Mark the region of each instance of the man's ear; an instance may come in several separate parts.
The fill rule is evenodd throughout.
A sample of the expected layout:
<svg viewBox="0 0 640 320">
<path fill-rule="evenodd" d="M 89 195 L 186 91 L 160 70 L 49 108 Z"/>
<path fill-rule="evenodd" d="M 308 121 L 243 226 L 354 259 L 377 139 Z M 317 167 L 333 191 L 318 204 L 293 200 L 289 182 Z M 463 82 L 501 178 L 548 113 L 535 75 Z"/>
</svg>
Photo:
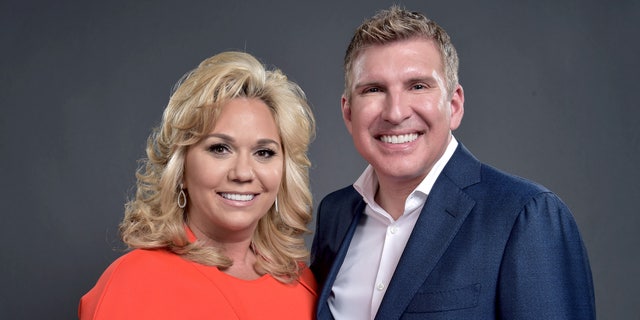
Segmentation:
<svg viewBox="0 0 640 320">
<path fill-rule="evenodd" d="M 351 111 L 349 100 L 344 94 L 343 94 L 341 98 L 341 108 L 343 120 L 346 126 L 346 127 L 350 134 L 352 133 Z"/>
<path fill-rule="evenodd" d="M 452 95 L 450 102 L 451 109 L 450 124 L 450 130 L 453 131 L 457 129 L 460 125 L 464 114 L 464 94 L 463 87 L 459 84 L 458 84 Z"/>
</svg>

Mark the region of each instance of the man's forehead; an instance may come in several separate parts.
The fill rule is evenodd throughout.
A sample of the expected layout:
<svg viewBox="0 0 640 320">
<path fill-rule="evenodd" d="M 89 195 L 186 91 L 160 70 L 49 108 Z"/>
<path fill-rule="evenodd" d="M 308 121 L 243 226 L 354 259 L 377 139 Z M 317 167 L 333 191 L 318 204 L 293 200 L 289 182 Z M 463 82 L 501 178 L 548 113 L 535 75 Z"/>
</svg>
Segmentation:
<svg viewBox="0 0 640 320">
<path fill-rule="evenodd" d="M 400 40 L 382 44 L 372 44 L 362 48 L 354 55 L 352 66 L 362 63 L 363 60 L 368 60 L 372 55 L 379 59 L 384 57 L 391 58 L 398 54 L 405 54 L 412 52 L 418 58 L 426 62 L 435 63 L 441 63 L 443 59 L 440 51 L 434 40 L 422 38 L 409 38 L 411 39 Z"/>
<path fill-rule="evenodd" d="M 352 80 L 357 81 L 360 79 L 381 76 L 392 76 L 415 77 L 419 78 L 431 76 L 434 70 L 438 73 L 442 73 L 443 69 L 443 65 L 440 53 L 435 46 L 421 44 L 414 46 L 415 45 L 394 46 L 390 44 L 388 45 L 379 45 L 371 46 L 359 53 L 354 60 L 351 68 Z"/>
</svg>

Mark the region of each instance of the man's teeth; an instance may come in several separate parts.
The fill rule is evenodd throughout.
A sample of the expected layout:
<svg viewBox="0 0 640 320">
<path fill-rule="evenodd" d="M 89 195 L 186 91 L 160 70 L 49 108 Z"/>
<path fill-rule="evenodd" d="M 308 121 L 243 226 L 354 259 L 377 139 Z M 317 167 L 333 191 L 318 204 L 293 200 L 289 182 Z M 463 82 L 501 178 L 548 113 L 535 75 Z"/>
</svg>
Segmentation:
<svg viewBox="0 0 640 320">
<path fill-rule="evenodd" d="M 255 195 L 251 194 L 235 194 L 225 193 L 221 193 L 221 196 L 226 199 L 237 201 L 249 201 L 253 199 Z"/>
<path fill-rule="evenodd" d="M 387 143 L 396 144 L 405 143 L 413 141 L 417 139 L 418 135 L 417 133 L 410 133 L 412 134 L 396 135 L 385 135 L 380 137 L 380 141 Z"/>
</svg>

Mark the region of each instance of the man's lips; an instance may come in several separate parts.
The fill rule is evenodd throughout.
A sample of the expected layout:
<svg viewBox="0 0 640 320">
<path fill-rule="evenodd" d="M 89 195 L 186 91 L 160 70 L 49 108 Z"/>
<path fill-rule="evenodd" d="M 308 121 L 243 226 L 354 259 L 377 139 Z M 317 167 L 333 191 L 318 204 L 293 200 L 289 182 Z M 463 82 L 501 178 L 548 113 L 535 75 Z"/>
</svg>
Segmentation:
<svg viewBox="0 0 640 320">
<path fill-rule="evenodd" d="M 391 135 L 382 135 L 378 137 L 378 141 L 379 140 L 385 143 L 395 144 L 399 144 L 406 143 L 414 141 L 419 137 L 419 133 L 407 133 L 409 134 Z"/>
</svg>

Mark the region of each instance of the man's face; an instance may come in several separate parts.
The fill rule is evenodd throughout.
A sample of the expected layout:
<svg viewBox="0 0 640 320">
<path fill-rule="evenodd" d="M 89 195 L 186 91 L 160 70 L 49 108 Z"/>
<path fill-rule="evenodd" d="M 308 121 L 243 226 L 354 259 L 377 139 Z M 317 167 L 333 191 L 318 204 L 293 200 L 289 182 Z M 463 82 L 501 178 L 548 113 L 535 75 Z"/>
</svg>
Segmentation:
<svg viewBox="0 0 640 320">
<path fill-rule="evenodd" d="M 352 73 L 352 87 L 346 89 L 351 91 L 351 98 L 342 97 L 342 113 L 346 126 L 353 138 L 357 150 L 374 168 L 381 183 L 389 182 L 416 185 L 425 177 L 435 163 L 441 156 L 451 138 L 451 131 L 458 127 L 462 119 L 464 97 L 462 87 L 458 85 L 449 99 L 447 94 L 441 56 L 433 41 L 420 38 L 413 38 L 382 45 L 375 45 L 364 49 L 354 61 Z"/>
</svg>

